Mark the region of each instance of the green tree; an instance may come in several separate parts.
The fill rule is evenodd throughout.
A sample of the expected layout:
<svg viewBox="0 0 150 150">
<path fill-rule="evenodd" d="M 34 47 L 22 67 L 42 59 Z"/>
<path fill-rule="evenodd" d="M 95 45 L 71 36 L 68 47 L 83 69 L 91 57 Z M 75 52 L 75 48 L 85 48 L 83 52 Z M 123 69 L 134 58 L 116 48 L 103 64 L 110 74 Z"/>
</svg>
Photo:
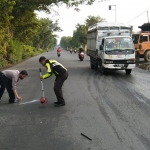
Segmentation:
<svg viewBox="0 0 150 150">
<path fill-rule="evenodd" d="M 13 19 L 13 15 L 12 17 L 11 13 L 15 4 L 15 0 L 11 0 L 7 1 L 5 0 L 1 0 L 0 3 L 0 58 L 1 60 L 4 55 L 4 58 L 7 53 L 6 50 L 7 42 L 9 41 L 10 37 L 10 20 Z"/>
<path fill-rule="evenodd" d="M 77 30 L 74 30 L 73 32 L 73 36 L 71 42 L 71 43 L 74 48 L 78 48 L 80 44 L 79 39 L 78 33 Z"/>
<path fill-rule="evenodd" d="M 76 27 L 76 31 L 75 29 L 74 34 L 72 38 L 72 42 L 71 43 L 77 44 L 75 45 L 74 46 L 74 47 L 78 47 L 82 45 L 84 49 L 87 41 L 87 37 L 85 36 L 87 36 L 87 32 L 86 25 L 77 24 Z"/>
<path fill-rule="evenodd" d="M 35 37 L 34 38 L 34 45 L 35 47 L 39 47 L 43 49 L 48 49 L 53 47 L 54 45 L 55 47 L 56 41 L 56 35 L 52 34 L 56 31 L 62 31 L 60 27 L 58 25 L 58 21 L 54 22 L 48 19 L 48 18 L 46 19 L 40 19 L 39 22 L 40 22 L 40 26 Z"/>
<path fill-rule="evenodd" d="M 36 17 L 36 16 L 33 12 L 27 11 L 26 12 L 25 10 L 24 15 L 18 15 L 18 13 L 14 15 L 14 19 L 11 20 L 11 30 L 10 28 L 11 32 L 12 38 L 17 39 L 21 42 L 26 43 L 24 44 L 32 45 L 32 42 L 34 37 L 37 33 L 37 29 L 38 30 L 40 26 L 40 22 L 39 21 Z"/>
<path fill-rule="evenodd" d="M 79 5 L 84 4 L 90 5 L 96 0 L 77 0 L 79 1 L 65 0 L 0 0 L 0 67 L 6 65 L 7 63 L 11 63 L 20 61 L 22 58 L 26 58 L 32 56 L 36 53 L 37 48 L 36 50 L 34 47 L 38 48 L 42 48 L 45 49 L 53 47 L 56 43 L 56 37 L 58 36 L 53 33 L 56 31 L 61 31 L 60 27 L 58 25 L 58 21 L 54 22 L 50 20 L 38 20 L 36 17 L 35 10 L 48 12 L 49 14 L 53 10 L 52 8 L 54 5 L 59 6 L 65 3 L 67 7 L 74 7 L 77 11 Z M 69 36 L 68 42 L 68 46 L 71 46 L 73 43 L 71 39 L 73 38 Z M 40 53 L 40 51 L 42 50 L 38 49 Z"/>
<path fill-rule="evenodd" d="M 66 4 L 67 7 L 75 7 L 76 10 L 80 10 L 78 8 L 79 5 L 83 4 L 88 5 L 92 5 L 95 0 L 16 0 L 19 5 L 22 5 L 22 8 L 38 10 L 41 11 L 39 10 L 43 10 L 49 13 L 50 13 L 52 9 L 50 8 L 55 5 L 58 6 L 63 5 L 61 4 Z"/>
<path fill-rule="evenodd" d="M 95 16 L 97 17 L 93 16 L 88 16 L 86 20 L 85 19 L 85 24 L 87 28 L 87 29 L 91 26 L 99 22 L 105 22 L 106 20 L 105 19 L 100 17 L 101 16 Z"/>
<path fill-rule="evenodd" d="M 72 39 L 70 43 L 71 43 L 73 47 L 77 47 L 81 46 L 85 49 L 86 49 L 87 37 L 87 33 L 89 26 L 94 25 L 96 23 L 100 22 L 104 22 L 105 20 L 106 19 L 99 17 L 101 16 L 95 16 L 97 17 L 93 16 L 88 16 L 86 20 L 85 19 L 85 24 L 77 24 L 76 26 L 76 30 L 73 31 L 73 35 Z"/>
<path fill-rule="evenodd" d="M 60 46 L 64 48 L 65 49 L 72 47 L 71 43 L 72 37 L 70 36 L 65 37 L 67 36 L 65 36 L 61 38 L 60 42 Z"/>
</svg>

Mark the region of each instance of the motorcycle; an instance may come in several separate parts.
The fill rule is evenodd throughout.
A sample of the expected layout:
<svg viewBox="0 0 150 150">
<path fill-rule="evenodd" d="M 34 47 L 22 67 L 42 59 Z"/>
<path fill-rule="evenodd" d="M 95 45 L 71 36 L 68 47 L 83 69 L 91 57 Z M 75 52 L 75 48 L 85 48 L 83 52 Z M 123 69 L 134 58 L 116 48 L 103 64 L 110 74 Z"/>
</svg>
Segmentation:
<svg viewBox="0 0 150 150">
<path fill-rule="evenodd" d="M 61 53 L 62 52 L 57 52 L 57 56 L 60 57 Z"/>
<path fill-rule="evenodd" d="M 82 52 L 78 54 L 80 61 L 83 61 L 84 57 L 84 52 Z"/>
</svg>

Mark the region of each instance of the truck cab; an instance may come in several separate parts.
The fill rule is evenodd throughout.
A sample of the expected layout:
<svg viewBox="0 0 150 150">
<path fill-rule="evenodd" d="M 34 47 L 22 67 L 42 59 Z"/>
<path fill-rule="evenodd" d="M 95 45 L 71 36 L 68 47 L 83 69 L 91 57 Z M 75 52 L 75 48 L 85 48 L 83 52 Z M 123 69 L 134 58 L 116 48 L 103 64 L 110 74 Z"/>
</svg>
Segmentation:
<svg viewBox="0 0 150 150">
<path fill-rule="evenodd" d="M 137 55 L 136 53 L 137 57 L 141 58 L 145 58 L 143 59 L 147 62 L 150 62 L 150 31 L 140 31 L 142 32 L 134 33 L 132 36 L 132 37 L 135 49 L 136 49 L 137 53 Z"/>
<path fill-rule="evenodd" d="M 132 38 L 127 36 L 109 36 L 111 37 L 106 37 L 102 39 L 102 45 L 100 45 L 99 52 L 99 58 L 100 58 L 103 69 L 111 69 L 126 70 L 126 73 L 129 74 L 131 73 L 131 69 L 135 68 L 135 51 L 134 46 L 132 40 Z"/>
</svg>

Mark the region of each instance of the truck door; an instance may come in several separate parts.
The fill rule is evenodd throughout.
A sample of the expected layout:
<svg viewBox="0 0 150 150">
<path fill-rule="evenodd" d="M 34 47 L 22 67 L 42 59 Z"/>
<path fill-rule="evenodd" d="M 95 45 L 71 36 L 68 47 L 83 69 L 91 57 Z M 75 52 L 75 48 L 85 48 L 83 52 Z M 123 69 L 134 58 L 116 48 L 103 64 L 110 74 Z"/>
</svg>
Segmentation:
<svg viewBox="0 0 150 150">
<path fill-rule="evenodd" d="M 142 43 L 142 50 L 145 50 L 149 48 L 149 39 L 148 35 L 141 35 L 140 37 L 140 41 L 142 41 L 141 45 Z"/>
</svg>

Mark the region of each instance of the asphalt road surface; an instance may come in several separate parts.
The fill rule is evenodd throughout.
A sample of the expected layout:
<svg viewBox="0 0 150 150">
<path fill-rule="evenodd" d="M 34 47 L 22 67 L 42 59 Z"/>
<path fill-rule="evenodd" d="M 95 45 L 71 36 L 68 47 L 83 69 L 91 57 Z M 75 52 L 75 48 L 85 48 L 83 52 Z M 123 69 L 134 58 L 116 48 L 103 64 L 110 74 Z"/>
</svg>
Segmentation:
<svg viewBox="0 0 150 150">
<path fill-rule="evenodd" d="M 71 54 L 64 50 L 60 58 L 57 57 L 56 52 L 52 51 L 35 57 L 33 57 L 8 69 L 16 69 L 20 70 L 25 69 L 29 72 L 29 76 L 18 83 L 18 94 L 23 97 L 23 100 L 18 103 L 8 104 L 8 96 L 6 91 L 0 103 L 0 150 L 150 150 L 150 81 L 150 71 L 142 69 L 137 67 L 132 71 L 131 75 L 126 75 L 124 71 L 109 71 L 106 75 L 102 75 L 99 70 L 91 70 L 90 67 L 89 57 L 86 55 L 84 61 L 79 61 L 77 54 Z M 47 105 L 40 104 L 39 100 L 42 96 L 41 85 L 39 78 L 39 67 L 42 67 L 42 73 L 45 73 L 46 70 L 39 64 L 38 60 L 41 55 L 57 60 L 69 69 L 69 78 L 64 84 L 63 89 L 66 102 L 66 106 L 54 108 L 53 103 L 57 100 L 53 91 L 54 77 L 49 78 L 43 81 L 44 83 L 45 97 L 49 100 Z M 82 133 L 92 139 L 91 141 L 80 134 Z"/>
</svg>

